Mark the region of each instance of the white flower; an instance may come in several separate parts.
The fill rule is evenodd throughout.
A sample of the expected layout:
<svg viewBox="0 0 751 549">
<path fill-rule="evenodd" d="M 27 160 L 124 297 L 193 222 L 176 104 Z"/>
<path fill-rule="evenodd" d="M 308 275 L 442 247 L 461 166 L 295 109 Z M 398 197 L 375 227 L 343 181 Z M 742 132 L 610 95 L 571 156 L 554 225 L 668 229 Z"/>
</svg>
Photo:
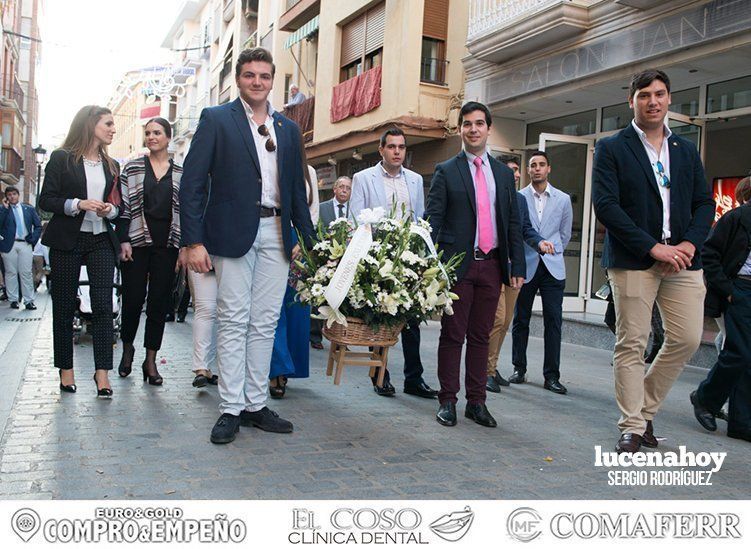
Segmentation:
<svg viewBox="0 0 751 549">
<path fill-rule="evenodd" d="M 325 288 L 320 284 L 315 283 L 312 287 L 311 286 L 310 292 L 313 296 L 318 297 L 324 294 Z"/>
<path fill-rule="evenodd" d="M 326 320 L 326 326 L 330 328 L 334 323 L 339 323 L 346 327 L 347 323 L 346 317 L 336 309 L 332 309 L 329 305 L 324 305 L 319 308 L 319 315 L 310 315 L 316 318 Z"/>
<path fill-rule="evenodd" d="M 349 219 L 345 217 L 339 217 L 330 222 L 328 226 L 330 229 L 334 229 L 339 224 L 345 224 L 350 225 L 351 223 Z"/>
<path fill-rule="evenodd" d="M 383 207 L 378 207 L 370 209 L 367 208 L 362 210 L 357 217 L 357 221 L 361 224 L 375 224 L 379 222 L 385 215 L 385 211 Z"/>
<path fill-rule="evenodd" d="M 418 264 L 422 261 L 419 256 L 409 250 L 404 250 L 399 258 L 406 263 L 414 265 L 414 264 Z"/>
<path fill-rule="evenodd" d="M 325 251 L 329 249 L 330 249 L 330 245 L 329 241 L 325 240 L 321 240 L 323 241 L 318 242 L 314 245 L 313 249 L 319 251 Z"/>
</svg>

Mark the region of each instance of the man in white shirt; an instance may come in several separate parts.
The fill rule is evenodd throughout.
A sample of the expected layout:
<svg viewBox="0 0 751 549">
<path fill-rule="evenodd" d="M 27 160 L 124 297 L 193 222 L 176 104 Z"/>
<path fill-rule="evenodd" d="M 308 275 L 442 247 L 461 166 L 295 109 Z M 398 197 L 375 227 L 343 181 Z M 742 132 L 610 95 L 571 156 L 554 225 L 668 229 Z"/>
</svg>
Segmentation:
<svg viewBox="0 0 751 549">
<path fill-rule="evenodd" d="M 400 128 L 395 127 L 385 131 L 380 140 L 378 151 L 383 160 L 372 167 L 354 174 L 350 204 L 351 215 L 356 219 L 361 210 L 368 208 L 383 207 L 387 213 L 394 209 L 395 215 L 401 216 L 402 212 L 416 220 L 424 216 L 424 192 L 422 176 L 403 167 L 406 154 L 406 136 Z M 435 398 L 438 392 L 429 387 L 422 378 L 423 368 L 420 357 L 420 338 L 419 323 L 413 323 L 406 326 L 401 334 L 404 357 L 404 393 L 427 398 Z M 374 391 L 380 396 L 394 396 L 395 388 L 390 382 L 390 376 L 387 369 L 383 386 L 378 388 L 374 377 L 373 382 Z"/>
<path fill-rule="evenodd" d="M 602 261 L 612 287 L 616 316 L 616 341 L 614 353 L 615 393 L 621 416 L 618 426 L 622 434 L 616 446 L 616 452 L 634 453 L 644 446 L 653 448 L 658 445 L 653 420 L 667 394 L 688 360 L 700 345 L 703 325 L 705 287 L 702 275 L 701 250 L 711 226 L 715 208 L 696 146 L 688 140 L 672 134 L 665 123 L 670 103 L 670 80 L 662 70 L 649 69 L 634 75 L 629 87 L 628 102 L 634 113 L 634 122 L 615 135 L 598 140 L 595 154 L 592 198 L 596 215 L 606 230 Z M 655 300 L 660 308 L 665 329 L 665 343 L 645 374 L 644 354 L 650 330 L 650 320 Z"/>
<path fill-rule="evenodd" d="M 295 123 L 276 112 L 268 102 L 275 70 L 271 53 L 261 47 L 242 51 L 236 65 L 236 81 L 239 91 L 239 99 L 227 104 L 204 109 L 184 165 L 180 189 L 180 216 L 183 245 L 188 248 L 187 266 L 193 271 L 204 273 L 215 268 L 217 283 L 217 357 L 219 372 L 220 417 L 212 429 L 211 442 L 221 444 L 233 441 L 241 425 L 278 433 L 292 433 L 293 425 L 266 407 L 273 340 L 287 284 L 290 260 L 299 256 L 299 246 L 292 242 L 292 226 L 310 243 L 313 233 L 305 180 L 300 129 Z"/>
</svg>

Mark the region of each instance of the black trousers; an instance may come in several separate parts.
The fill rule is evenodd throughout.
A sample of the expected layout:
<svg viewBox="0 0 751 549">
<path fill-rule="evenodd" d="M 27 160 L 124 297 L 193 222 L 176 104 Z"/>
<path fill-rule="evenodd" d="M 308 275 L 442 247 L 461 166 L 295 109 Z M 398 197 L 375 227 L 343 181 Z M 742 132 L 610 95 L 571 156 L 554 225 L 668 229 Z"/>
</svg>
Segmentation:
<svg viewBox="0 0 751 549">
<path fill-rule="evenodd" d="M 751 372 L 751 306 L 751 281 L 737 279 L 733 281 L 733 298 L 724 315 L 726 335 L 724 346 L 720 353 L 717 361 L 697 390 L 697 395 L 701 403 L 712 412 L 719 411 L 727 399 L 731 397 L 728 430 L 733 431 L 751 432 L 751 400 L 747 399 L 751 391 L 748 383 Z"/>
<path fill-rule="evenodd" d="M 422 377 L 424 370 L 420 356 L 420 323 L 415 321 L 406 325 L 401 332 L 401 338 L 404 361 L 404 386 L 415 386 L 423 381 Z M 390 381 L 390 376 L 388 368 L 385 373 L 384 381 Z M 372 378 L 374 385 L 376 382 L 376 377 Z"/>
<path fill-rule="evenodd" d="M 54 275 L 54 282 L 51 286 L 51 294 L 53 306 L 53 345 L 55 367 L 62 369 L 73 369 L 73 318 L 77 303 L 77 295 L 81 265 L 85 265 L 87 270 L 92 311 L 92 330 L 94 361 L 96 369 L 112 370 L 113 357 L 113 282 L 116 257 L 108 233 L 96 234 L 81 232 L 74 249 L 67 251 L 51 248 L 49 254 L 51 271 Z"/>
<path fill-rule="evenodd" d="M 311 343 L 322 343 L 322 330 L 324 321 L 320 319 L 311 318 L 311 326 L 309 339 Z"/>
<path fill-rule="evenodd" d="M 146 246 L 148 247 L 133 247 L 133 260 L 122 264 L 123 284 L 123 297 L 121 339 L 125 343 L 133 343 L 138 329 L 142 308 L 146 301 L 146 320 L 144 342 L 144 348 L 151 350 L 160 350 L 163 336 L 166 315 L 170 308 L 175 267 L 178 254 L 178 248 Z"/>
<path fill-rule="evenodd" d="M 540 261 L 537 269 L 532 279 L 523 285 L 516 302 L 514 319 L 512 326 L 512 362 L 515 370 L 526 372 L 527 368 L 527 349 L 529 333 L 529 327 L 534 299 L 539 289 L 542 300 L 544 328 L 544 352 L 543 375 L 546 380 L 559 380 L 560 371 L 561 332 L 562 322 L 562 306 L 565 284 L 565 280 L 557 280 L 550 274 L 543 261 Z"/>
</svg>

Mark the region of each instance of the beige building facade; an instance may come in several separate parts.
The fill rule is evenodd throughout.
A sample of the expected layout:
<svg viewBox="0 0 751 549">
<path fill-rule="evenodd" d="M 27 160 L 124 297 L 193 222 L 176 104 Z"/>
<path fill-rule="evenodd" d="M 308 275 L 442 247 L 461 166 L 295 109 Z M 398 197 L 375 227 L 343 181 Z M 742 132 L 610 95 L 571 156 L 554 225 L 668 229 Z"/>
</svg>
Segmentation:
<svg viewBox="0 0 751 549">
<path fill-rule="evenodd" d="M 751 126 L 751 0 L 667 0 L 659 3 L 643 0 L 470 0 L 467 42 L 465 100 L 478 100 L 490 106 L 494 121 L 490 144 L 496 156 L 513 156 L 523 164 L 532 150 L 542 149 L 550 154 L 552 168 L 551 183 L 572 196 L 574 215 L 573 238 L 566 252 L 567 280 L 564 308 L 570 312 L 604 312 L 605 303 L 593 295 L 606 280 L 600 262 L 605 231 L 594 216 L 591 199 L 593 153 L 597 139 L 611 135 L 628 125 L 632 117 L 626 100 L 630 76 L 641 69 L 656 67 L 666 71 L 672 81 L 672 103 L 667 121 L 672 131 L 694 142 L 704 160 L 708 184 L 716 190 L 725 182 L 747 175 L 751 166 L 744 149 Z"/>
</svg>

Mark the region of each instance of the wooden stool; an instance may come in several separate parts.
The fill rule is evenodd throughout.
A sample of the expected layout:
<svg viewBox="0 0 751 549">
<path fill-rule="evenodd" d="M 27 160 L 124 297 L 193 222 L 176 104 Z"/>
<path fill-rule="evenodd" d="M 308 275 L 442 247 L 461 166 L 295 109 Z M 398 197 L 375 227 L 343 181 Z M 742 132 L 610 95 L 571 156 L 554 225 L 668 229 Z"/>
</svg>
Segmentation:
<svg viewBox="0 0 751 549">
<path fill-rule="evenodd" d="M 340 384 L 344 366 L 356 366 L 369 367 L 369 376 L 372 378 L 377 372 L 377 378 L 376 385 L 380 388 L 382 388 L 386 370 L 389 347 L 385 346 L 372 346 L 373 351 L 365 352 L 356 352 L 349 350 L 348 345 L 339 342 L 331 341 L 331 345 L 328 360 L 326 375 L 330 376 L 334 375 L 334 385 Z"/>
</svg>

